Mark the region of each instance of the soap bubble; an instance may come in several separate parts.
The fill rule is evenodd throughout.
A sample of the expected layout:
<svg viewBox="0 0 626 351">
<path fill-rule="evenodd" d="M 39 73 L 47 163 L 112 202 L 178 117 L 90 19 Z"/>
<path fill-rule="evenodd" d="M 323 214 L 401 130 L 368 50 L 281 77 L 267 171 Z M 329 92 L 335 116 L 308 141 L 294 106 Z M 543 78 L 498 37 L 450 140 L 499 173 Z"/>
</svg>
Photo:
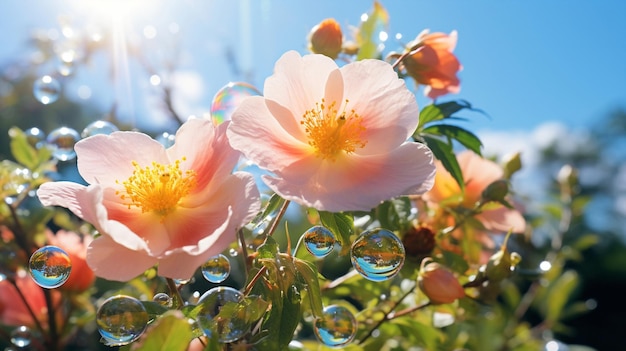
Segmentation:
<svg viewBox="0 0 626 351">
<path fill-rule="evenodd" d="M 27 348 L 31 344 L 33 336 L 32 330 L 25 326 L 21 326 L 11 331 L 10 337 L 11 343 L 19 348 Z"/>
<path fill-rule="evenodd" d="M 61 127 L 54 130 L 48 135 L 47 139 L 47 143 L 54 148 L 53 155 L 55 158 L 61 161 L 66 161 L 74 159 L 76 157 L 76 153 L 74 149 L 74 145 L 80 140 L 80 135 L 73 129 L 66 127 Z"/>
<path fill-rule="evenodd" d="M 58 98 L 61 90 L 61 86 L 59 82 L 54 78 L 48 75 L 46 75 L 35 81 L 33 89 L 33 93 L 36 99 L 45 105 L 55 102 Z"/>
<path fill-rule="evenodd" d="M 399 238 L 392 232 L 381 228 L 376 229 L 363 232 L 353 243 L 350 254 L 352 263 L 355 269 L 364 277 L 373 281 L 383 281 L 391 278 L 399 272 L 405 260 L 405 250 L 403 245 Z"/>
<path fill-rule="evenodd" d="M 233 112 L 241 103 L 246 98 L 252 96 L 261 96 L 262 94 L 258 89 L 248 83 L 238 82 L 230 82 L 218 91 L 213 98 L 210 112 L 212 118 L 215 123 L 221 123 L 230 119 Z"/>
<path fill-rule="evenodd" d="M 241 338 L 247 332 L 249 324 L 236 313 L 226 316 L 216 317 L 227 304 L 239 304 L 243 299 L 243 295 L 236 289 L 229 287 L 215 287 L 202 295 L 197 303 L 203 306 L 196 319 L 197 323 L 207 336 L 210 338 L 213 332 L 217 332 L 219 342 L 226 343 L 232 342 Z"/>
<path fill-rule="evenodd" d="M 317 257 L 324 257 L 328 255 L 333 249 L 335 242 L 334 236 L 330 230 L 323 226 L 314 226 L 309 229 L 303 234 L 303 238 L 306 249 L 313 255 Z"/>
<path fill-rule="evenodd" d="M 314 321 L 314 331 L 319 340 L 327 346 L 336 347 L 345 345 L 352 341 L 357 332 L 357 322 L 353 314 L 345 307 L 337 305 L 332 305 L 324 308 L 322 315 Z"/>
<path fill-rule="evenodd" d="M 82 139 L 87 137 L 99 134 L 105 134 L 107 135 L 120 130 L 111 122 L 100 120 L 91 123 L 84 128 L 81 134 Z"/>
<path fill-rule="evenodd" d="M 201 270 L 204 277 L 207 281 L 214 283 L 220 283 L 227 279 L 230 273 L 230 262 L 228 258 L 223 254 L 219 254 L 210 258 L 202 265 Z"/>
<path fill-rule="evenodd" d="M 128 344 L 138 339 L 145 330 L 149 320 L 148 314 L 144 306 L 140 301 L 133 297 L 122 295 L 116 295 L 105 300 L 98 310 L 96 317 L 96 321 L 98 329 L 106 345 L 111 346 L 120 346 Z"/>
<path fill-rule="evenodd" d="M 69 277 L 72 267 L 69 255 L 62 249 L 56 246 L 44 246 L 33 253 L 30 258 L 29 263 L 29 271 L 32 278 L 36 283 L 42 287 L 50 289 L 58 287 L 65 283 Z"/>
<path fill-rule="evenodd" d="M 172 299 L 168 294 L 164 293 L 158 293 L 153 296 L 153 301 L 158 303 L 163 306 L 167 307 L 171 307 L 172 305 Z"/>
<path fill-rule="evenodd" d="M 40 129 L 36 127 L 32 127 L 24 131 L 24 133 L 30 145 L 36 148 L 40 148 L 43 144 L 43 143 L 46 138 L 46 136 L 44 132 Z"/>
</svg>

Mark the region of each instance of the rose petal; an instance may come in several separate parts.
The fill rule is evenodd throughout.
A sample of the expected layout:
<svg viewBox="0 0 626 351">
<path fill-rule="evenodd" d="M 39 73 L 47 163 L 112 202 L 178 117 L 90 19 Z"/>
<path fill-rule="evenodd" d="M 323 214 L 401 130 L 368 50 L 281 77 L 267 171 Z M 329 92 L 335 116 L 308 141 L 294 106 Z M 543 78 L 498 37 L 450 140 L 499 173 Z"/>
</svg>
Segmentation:
<svg viewBox="0 0 626 351">
<path fill-rule="evenodd" d="M 153 266 L 159 261 L 155 258 L 150 256 L 144 251 L 140 250 L 131 250 L 117 243 L 107 236 L 103 235 L 93 240 L 88 248 L 87 255 L 87 263 L 97 276 L 110 280 L 123 281 L 131 280 Z"/>
</svg>

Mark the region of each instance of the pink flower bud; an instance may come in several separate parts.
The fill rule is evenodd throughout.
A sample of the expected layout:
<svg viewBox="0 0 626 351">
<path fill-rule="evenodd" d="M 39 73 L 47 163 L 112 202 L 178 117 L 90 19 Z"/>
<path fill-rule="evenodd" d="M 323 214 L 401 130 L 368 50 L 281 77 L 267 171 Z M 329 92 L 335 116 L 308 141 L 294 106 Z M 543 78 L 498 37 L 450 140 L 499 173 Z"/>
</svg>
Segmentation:
<svg viewBox="0 0 626 351">
<path fill-rule="evenodd" d="M 418 283 L 421 290 L 430 300 L 432 304 L 444 304 L 451 303 L 465 296 L 465 291 L 452 272 L 429 258 L 427 258 L 422 261 L 422 266 L 418 278 Z"/>
</svg>

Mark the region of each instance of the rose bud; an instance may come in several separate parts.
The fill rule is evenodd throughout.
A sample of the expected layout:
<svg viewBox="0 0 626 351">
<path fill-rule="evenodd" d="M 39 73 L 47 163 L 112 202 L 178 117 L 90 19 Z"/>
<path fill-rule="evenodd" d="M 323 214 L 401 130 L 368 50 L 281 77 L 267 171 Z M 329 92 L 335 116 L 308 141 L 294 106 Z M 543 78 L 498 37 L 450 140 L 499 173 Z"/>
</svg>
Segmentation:
<svg viewBox="0 0 626 351">
<path fill-rule="evenodd" d="M 430 300 L 431 304 L 444 304 L 451 303 L 465 296 L 465 291 L 452 272 L 429 258 L 427 258 L 422 261 L 422 265 L 418 277 L 418 284 L 420 289 Z"/>
<path fill-rule="evenodd" d="M 324 20 L 312 29 L 309 36 L 309 50 L 314 53 L 325 55 L 333 59 L 337 58 L 342 49 L 342 44 L 343 36 L 340 25 L 336 20 L 330 18 Z"/>
</svg>

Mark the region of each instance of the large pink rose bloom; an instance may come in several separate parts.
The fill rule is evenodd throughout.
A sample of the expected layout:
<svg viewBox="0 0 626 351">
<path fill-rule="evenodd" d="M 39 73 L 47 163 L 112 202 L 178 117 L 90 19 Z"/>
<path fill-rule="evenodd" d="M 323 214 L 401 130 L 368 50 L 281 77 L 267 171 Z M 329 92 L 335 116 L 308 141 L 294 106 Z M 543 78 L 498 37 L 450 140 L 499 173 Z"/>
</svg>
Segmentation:
<svg viewBox="0 0 626 351">
<path fill-rule="evenodd" d="M 42 204 L 63 206 L 94 226 L 101 234 L 90 243 L 87 254 L 87 262 L 97 276 L 112 280 L 126 281 L 131 279 L 158 263 L 158 273 L 166 278 L 189 279 L 196 269 L 210 257 L 223 251 L 236 238 L 236 229 L 249 221 L 260 209 L 259 194 L 251 174 L 243 172 L 231 173 L 240 155 L 229 146 L 225 133 L 227 123 L 217 126 L 207 120 L 194 119 L 187 122 L 177 131 L 175 144 L 167 149 L 145 134 L 134 132 L 116 132 L 109 135 L 97 135 L 84 139 L 75 145 L 78 170 L 89 186 L 68 182 L 44 183 L 37 192 Z"/>
<path fill-rule="evenodd" d="M 292 50 L 286 53 L 277 61 L 274 74 L 265 81 L 263 97 L 249 97 L 234 111 L 228 133 L 231 145 L 242 152 L 247 158 L 274 174 L 263 176 L 264 182 L 282 197 L 308 207 L 334 212 L 356 210 L 369 210 L 383 201 L 396 196 L 423 193 L 432 187 L 435 168 L 431 151 L 423 144 L 407 141 L 417 127 L 419 112 L 415 98 L 389 64 L 379 60 L 365 60 L 348 64 L 340 68 L 332 59 L 322 55 L 307 55 L 302 57 Z"/>
</svg>

